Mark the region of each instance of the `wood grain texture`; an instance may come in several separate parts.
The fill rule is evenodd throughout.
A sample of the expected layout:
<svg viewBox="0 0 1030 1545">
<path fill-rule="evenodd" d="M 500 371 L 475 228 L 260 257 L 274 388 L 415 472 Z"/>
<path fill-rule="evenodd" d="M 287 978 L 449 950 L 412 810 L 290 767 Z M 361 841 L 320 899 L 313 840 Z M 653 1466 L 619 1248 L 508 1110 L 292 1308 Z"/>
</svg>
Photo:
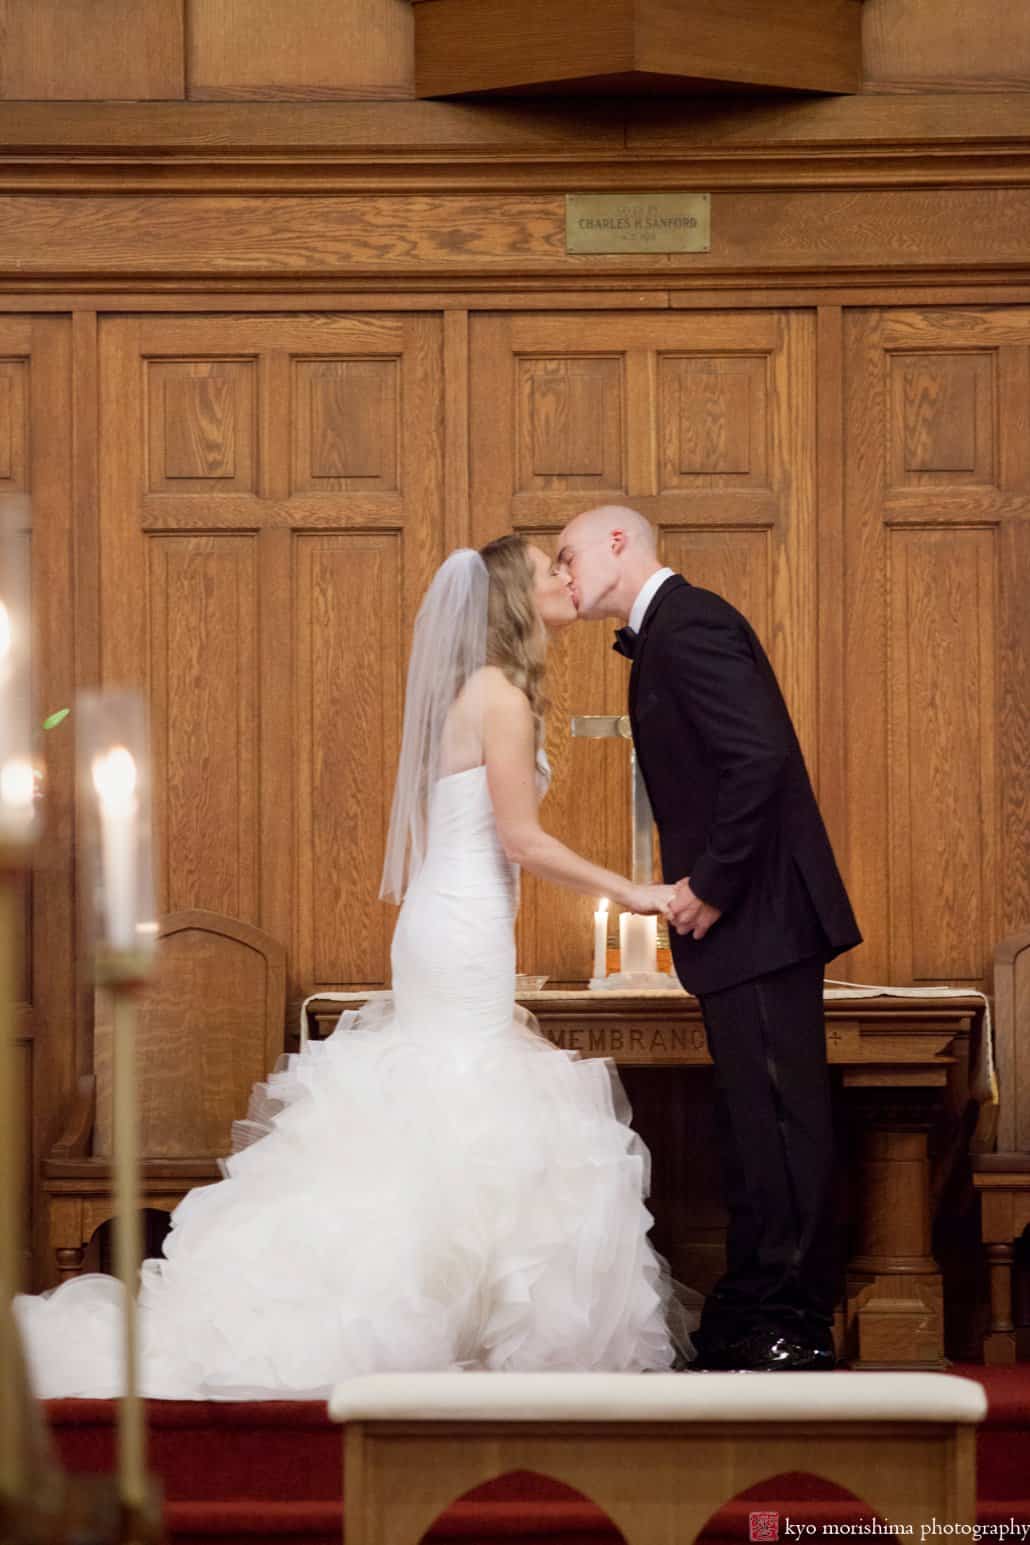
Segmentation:
<svg viewBox="0 0 1030 1545">
<path fill-rule="evenodd" d="M 414 86 L 413 24 L 409 0 L 246 0 L 185 0 L 188 38 L 187 93 L 192 100 L 323 100 L 357 98 L 387 99 L 412 97 Z"/>
<path fill-rule="evenodd" d="M 444 523 L 445 547 L 448 552 L 471 543 L 471 513 L 469 501 L 469 318 L 467 309 L 449 309 L 444 316 L 444 431 L 445 439 L 444 472 L 445 480 Z"/>
<path fill-rule="evenodd" d="M 230 1123 L 245 1116 L 251 1086 L 271 1073 L 284 1042 L 285 994 L 285 953 L 281 944 L 256 928 L 209 911 L 192 909 L 161 918 L 154 976 L 140 1002 L 137 1025 L 139 1139 L 142 1160 L 197 1160 L 230 1152 Z M 111 1028 L 107 1000 L 100 996 L 96 1045 L 97 1090 L 92 1152 L 99 1159 L 112 1154 Z"/>
<path fill-rule="evenodd" d="M 1030 32 L 1024 7 L 988 5 L 982 0 L 866 0 L 862 8 L 862 43 L 865 90 L 887 91 L 940 89 L 946 91 L 986 92 L 1030 88 Z"/>
<path fill-rule="evenodd" d="M 450 1415 L 430 1420 L 348 1419 L 344 1441 L 344 1463 L 354 1480 L 345 1499 L 345 1528 L 351 1545 L 400 1545 L 422 1538 L 452 1501 L 506 1473 L 525 1470 L 552 1478 L 602 1510 L 623 1541 L 660 1545 L 692 1539 L 729 1503 L 771 1477 L 804 1470 L 863 1503 L 871 1513 L 897 1521 L 907 1535 L 917 1535 L 945 1515 L 970 1528 L 976 1512 L 975 1425 L 956 1422 L 817 1420 L 700 1421 L 693 1411 L 687 1419 L 668 1418 L 662 1422 L 476 1418 Z"/>
<path fill-rule="evenodd" d="M 682 317 L 642 312 L 624 315 L 485 315 L 472 317 L 471 494 L 477 544 L 512 527 L 547 547 L 570 517 L 598 501 L 627 502 L 646 513 L 660 531 L 664 558 L 697 582 L 719 590 L 745 609 L 765 638 L 809 757 L 815 758 L 814 324 L 811 315 L 713 313 Z M 572 714 L 624 713 L 627 671 L 610 650 L 611 627 L 583 623 L 553 645 L 548 666 L 553 781 L 544 814 L 545 824 L 594 860 L 625 872 L 628 861 L 628 755 L 621 744 L 568 739 Z M 555 982 L 584 981 L 589 975 L 592 900 L 538 885 L 526 878 L 520 931 L 522 969 L 548 973 Z"/>
<path fill-rule="evenodd" d="M 816 559 L 817 563 L 818 755 L 813 771 L 821 812 L 837 856 L 848 852 L 847 824 L 849 812 L 845 763 L 846 707 L 843 652 L 844 618 L 839 599 L 844 594 L 844 547 L 843 492 L 844 465 L 843 342 L 844 312 L 840 306 L 822 305 L 817 312 L 816 379 L 817 484 L 816 489 L 817 527 Z M 834 970 L 839 977 L 846 979 L 851 971 L 849 954 L 837 960 Z"/>
<path fill-rule="evenodd" d="M 298 956 L 308 968 L 305 979 L 313 984 L 388 981 L 393 909 L 377 900 L 388 820 L 392 773 L 399 752 L 400 698 L 398 689 L 403 649 L 403 549 L 397 533 L 377 535 L 303 535 L 296 537 L 296 657 L 299 892 L 296 900 Z"/>
<path fill-rule="evenodd" d="M 372 154 L 378 163 L 390 152 L 432 154 L 443 150 L 492 151 L 595 149 L 621 152 L 624 142 L 623 115 L 610 109 L 539 102 L 529 114 L 520 103 L 330 102 L 311 103 L 210 101 L 201 103 L 6 104 L 0 101 L 0 143 L 7 152 L 33 148 L 146 152 L 160 150 L 167 154 L 286 151 Z M 966 113 L 965 131 L 973 129 Z"/>
<path fill-rule="evenodd" d="M 70 559 L 73 521 L 72 370 L 71 325 L 66 317 L 0 318 L 0 359 L 25 368 L 21 384 L 28 441 L 18 452 L 22 488 L 32 496 L 35 713 L 40 716 L 74 701 L 74 633 L 68 622 L 73 610 L 73 585 Z M 21 994 L 36 1030 L 45 1025 L 47 1034 L 34 1037 L 31 1069 L 34 1087 L 47 1093 L 32 1109 L 30 1152 L 38 1156 L 56 1136 L 62 1103 L 74 1086 L 77 1053 L 75 1032 L 77 935 L 74 905 L 73 738 L 59 729 L 47 747 L 47 781 L 44 830 L 37 849 L 34 872 L 27 896 Z M 32 1223 L 39 1247 L 41 1226 L 38 1208 Z M 20 405 L 16 427 L 22 424 Z"/>
<path fill-rule="evenodd" d="M 634 60 L 637 69 L 667 74 L 682 61 L 683 72 L 695 78 L 731 82 L 736 85 L 770 86 L 800 90 L 847 92 L 857 90 L 861 80 L 861 7 L 858 0 L 714 0 L 684 5 L 681 0 L 637 0 Z"/>
<path fill-rule="evenodd" d="M 634 16 L 630 0 L 598 0 L 591 8 L 590 25 L 584 28 L 582 11 L 570 0 L 454 0 L 428 0 L 413 7 L 415 30 L 415 88 L 420 98 L 576 79 L 632 70 L 634 61 Z"/>
<path fill-rule="evenodd" d="M 69 581 L 75 617 L 74 658 L 74 689 L 90 689 L 100 681 L 99 382 L 99 323 L 95 309 L 78 308 L 72 315 L 72 348 L 73 528 L 71 548 L 66 558 L 71 570 Z M 92 976 L 90 960 L 80 951 L 76 966 L 77 978 L 74 1005 L 77 1077 L 87 1076 L 92 1070 Z M 92 903 L 87 893 L 88 879 L 79 865 L 73 882 L 75 915 L 84 915 Z M 71 764 L 72 737 L 68 737 L 65 797 L 71 802 L 74 770 Z M 51 758 L 59 747 L 50 745 Z"/>
<path fill-rule="evenodd" d="M 159 870 L 162 876 L 159 910 L 167 913 L 194 906 L 255 923 L 259 918 L 258 729 L 259 688 L 257 642 L 259 627 L 256 544 L 252 535 L 188 535 L 146 537 L 149 663 L 148 695 L 155 721 L 162 728 L 154 743 L 154 788 L 161 791 Z"/>
<path fill-rule="evenodd" d="M 402 672 L 414 611 L 442 552 L 442 326 L 436 317 L 317 315 L 284 318 L 107 319 L 102 334 L 102 677 L 146 686 L 155 726 L 155 817 L 162 911 L 199 906 L 272 927 L 290 948 L 291 990 L 384 983 L 388 972 L 389 910 L 376 900 L 399 734 Z"/>
<path fill-rule="evenodd" d="M 0 199 L 0 220 L 5 232 L 0 279 L 46 276 L 143 277 L 315 277 L 415 275 L 424 281 L 446 274 L 590 275 L 648 273 L 671 281 L 674 276 L 783 274 L 816 276 L 870 269 L 885 277 L 914 270 L 1026 264 L 1025 230 L 1030 226 L 1030 188 L 929 189 L 853 192 L 747 192 L 713 195 L 713 247 L 709 253 L 683 256 L 616 255 L 601 259 L 564 253 L 564 202 L 557 195 L 485 196 L 195 197 L 32 196 Z"/>
<path fill-rule="evenodd" d="M 415 6 L 415 81 L 419 97 L 546 86 L 566 91 L 579 84 L 600 92 L 646 90 L 652 79 L 676 78 L 695 87 L 714 82 L 836 91 L 856 90 L 860 79 L 860 14 L 857 0 L 801 0 L 789 5 L 769 0 L 720 0 L 707 4 L 684 4 L 682 0 L 602 0 L 591 7 L 589 28 L 583 26 L 583 12 L 575 0 L 423 0 Z"/>
<path fill-rule="evenodd" d="M 996 902 L 995 645 L 996 531 L 889 528 L 887 532 L 888 616 L 888 734 L 890 746 L 890 914 L 893 969 L 917 985 L 941 980 L 979 986 L 997 937 Z"/>
<path fill-rule="evenodd" d="M 1025 429 L 1026 388 L 1030 370 L 1030 310 L 955 308 L 858 313 L 848 319 L 846 446 L 846 694 L 849 705 L 848 746 L 849 863 L 855 874 L 855 904 L 867 938 L 857 970 L 890 973 L 874 980 L 989 982 L 991 954 L 1001 933 L 1021 924 L 1025 905 L 1027 774 L 1023 671 L 1027 645 L 1025 553 L 1030 457 Z"/>
<path fill-rule="evenodd" d="M 184 98 L 183 0 L 0 0 L 0 98 L 45 100 L 178 99 Z"/>
</svg>

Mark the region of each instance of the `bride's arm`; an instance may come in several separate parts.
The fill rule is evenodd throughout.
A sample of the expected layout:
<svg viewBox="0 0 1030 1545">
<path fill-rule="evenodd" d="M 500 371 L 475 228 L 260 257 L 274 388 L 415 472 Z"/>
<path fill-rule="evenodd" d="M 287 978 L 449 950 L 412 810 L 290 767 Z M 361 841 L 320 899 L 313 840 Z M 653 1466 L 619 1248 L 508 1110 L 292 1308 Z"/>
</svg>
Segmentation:
<svg viewBox="0 0 1030 1545">
<path fill-rule="evenodd" d="M 532 711 L 526 696 L 497 670 L 491 668 L 485 696 L 483 719 L 484 761 L 498 835 L 509 860 L 536 876 L 581 893 L 608 896 L 619 906 L 640 913 L 663 911 L 675 888 L 661 885 L 638 885 L 622 875 L 586 860 L 543 830 L 539 823 L 537 808 L 535 726 Z"/>
</svg>

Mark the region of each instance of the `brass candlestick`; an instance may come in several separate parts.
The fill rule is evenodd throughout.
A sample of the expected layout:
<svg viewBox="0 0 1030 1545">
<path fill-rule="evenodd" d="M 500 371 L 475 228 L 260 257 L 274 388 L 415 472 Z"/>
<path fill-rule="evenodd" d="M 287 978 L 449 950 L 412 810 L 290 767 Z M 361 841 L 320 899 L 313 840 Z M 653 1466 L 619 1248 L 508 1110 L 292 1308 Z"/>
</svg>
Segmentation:
<svg viewBox="0 0 1030 1545">
<path fill-rule="evenodd" d="M 123 1291 L 124 1384 L 118 1407 L 118 1488 L 123 1542 L 155 1539 L 155 1492 L 146 1471 L 146 1424 L 139 1384 L 140 1367 L 138 1293 L 142 1247 L 138 1113 L 136 1101 L 138 1004 L 152 965 L 157 929 L 153 908 L 148 725 L 142 695 L 131 691 L 80 692 L 76 704 L 77 749 L 81 855 L 94 903 L 94 982 L 110 997 L 113 1038 L 113 1092 L 115 1263 Z"/>
</svg>

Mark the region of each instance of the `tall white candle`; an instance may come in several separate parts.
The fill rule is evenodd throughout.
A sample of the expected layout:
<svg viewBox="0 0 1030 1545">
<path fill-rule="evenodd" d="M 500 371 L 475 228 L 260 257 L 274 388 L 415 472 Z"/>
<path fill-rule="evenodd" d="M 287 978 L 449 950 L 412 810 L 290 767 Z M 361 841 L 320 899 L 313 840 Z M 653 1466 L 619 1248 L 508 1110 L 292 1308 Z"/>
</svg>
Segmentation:
<svg viewBox="0 0 1030 1545">
<path fill-rule="evenodd" d="M 32 763 L 26 758 L 14 756 L 0 766 L 0 842 L 25 839 L 31 836 L 34 828 L 36 815 L 35 797 L 36 793 L 36 774 Z"/>
<path fill-rule="evenodd" d="M 620 915 L 620 944 L 621 950 L 620 969 L 623 974 L 654 973 L 657 968 L 657 916 L 642 916 L 625 912 Z"/>
<path fill-rule="evenodd" d="M 607 898 L 601 898 L 599 909 L 594 912 L 594 954 L 593 975 L 594 979 L 604 979 L 607 974 L 607 954 L 608 902 Z"/>
<path fill-rule="evenodd" d="M 107 927 L 107 944 L 115 951 L 129 951 L 136 946 L 137 897 L 136 892 L 137 807 L 136 797 L 137 773 L 135 759 L 124 746 L 116 746 L 93 760 L 92 779 L 98 796 L 101 832 L 103 890 Z"/>
</svg>

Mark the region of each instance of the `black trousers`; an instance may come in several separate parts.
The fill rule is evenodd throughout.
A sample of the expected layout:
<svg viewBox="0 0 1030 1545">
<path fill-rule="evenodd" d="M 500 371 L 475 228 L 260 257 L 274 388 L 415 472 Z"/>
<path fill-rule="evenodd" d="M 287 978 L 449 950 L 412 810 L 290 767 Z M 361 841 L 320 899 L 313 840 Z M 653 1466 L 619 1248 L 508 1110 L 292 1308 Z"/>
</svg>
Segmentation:
<svg viewBox="0 0 1030 1545">
<path fill-rule="evenodd" d="M 716 1127 L 728 1218 L 727 1270 L 705 1302 L 699 1335 L 701 1343 L 717 1343 L 758 1326 L 828 1327 L 837 1299 L 837 1274 L 832 1241 L 832 1202 L 834 1165 L 831 1090 L 826 1055 L 823 1004 L 824 961 L 820 956 L 699 999 L 715 1069 Z"/>
</svg>

